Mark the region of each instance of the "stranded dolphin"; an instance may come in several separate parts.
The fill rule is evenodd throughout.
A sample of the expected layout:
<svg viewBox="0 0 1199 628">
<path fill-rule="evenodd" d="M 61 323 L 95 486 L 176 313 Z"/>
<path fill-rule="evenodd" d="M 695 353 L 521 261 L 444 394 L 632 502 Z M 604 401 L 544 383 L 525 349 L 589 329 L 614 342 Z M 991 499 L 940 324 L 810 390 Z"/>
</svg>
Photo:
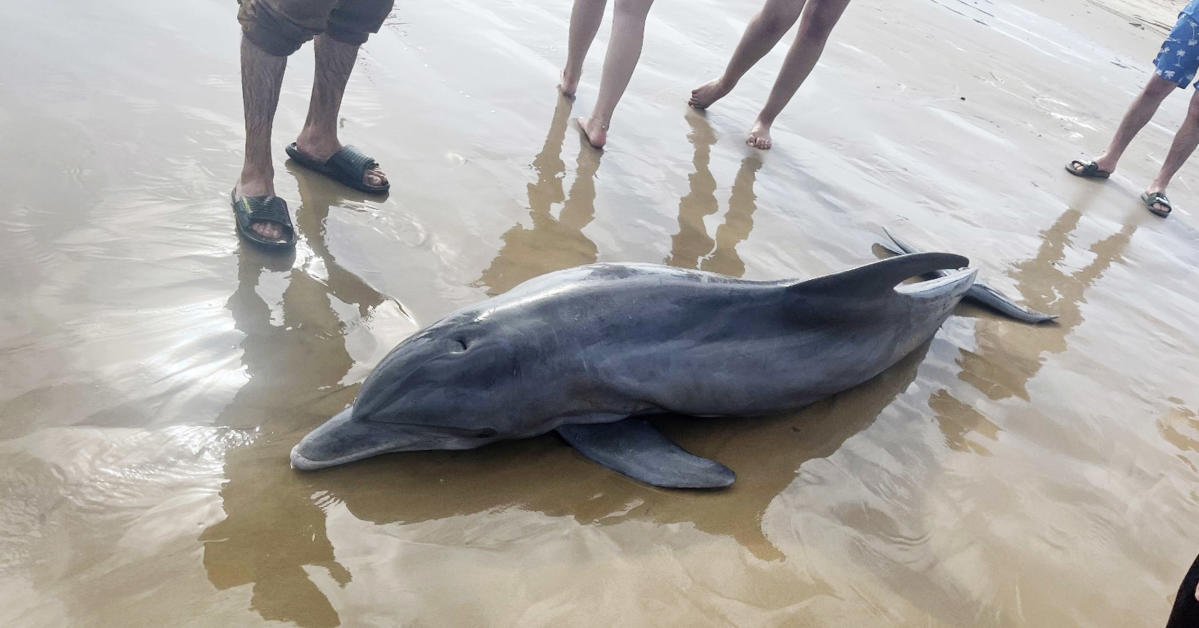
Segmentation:
<svg viewBox="0 0 1199 628">
<path fill-rule="evenodd" d="M 689 454 L 660 433 L 643 417 L 664 412 L 701 417 L 766 415 L 797 409 L 871 379 L 929 340 L 974 284 L 975 274 L 964 257 L 941 252 L 900 256 L 836 274 L 805 281 L 746 281 L 710 273 L 655 265 L 595 264 L 558 271 L 529 280 L 504 294 L 453 313 L 403 341 L 385 357 L 365 381 L 354 404 L 304 437 L 291 452 L 291 464 L 300 471 L 324 468 L 390 452 L 473 448 L 501 440 L 531 437 L 555 430 L 586 457 L 643 482 L 671 488 L 713 488 L 731 485 L 736 475 L 720 463 Z M 940 277 L 916 283 L 901 283 L 907 279 L 949 270 Z"/>
</svg>

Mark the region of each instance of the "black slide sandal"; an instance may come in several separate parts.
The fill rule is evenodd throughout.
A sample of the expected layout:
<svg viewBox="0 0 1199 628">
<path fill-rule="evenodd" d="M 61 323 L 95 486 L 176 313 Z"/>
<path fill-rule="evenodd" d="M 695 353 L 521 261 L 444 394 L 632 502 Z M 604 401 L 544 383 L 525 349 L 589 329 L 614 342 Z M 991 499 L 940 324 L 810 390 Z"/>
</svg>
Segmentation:
<svg viewBox="0 0 1199 628">
<path fill-rule="evenodd" d="M 307 156 L 298 149 L 297 144 L 293 142 L 284 149 L 292 160 L 305 167 L 324 175 L 349 187 L 368 193 L 386 193 L 390 187 L 390 181 L 378 187 L 367 184 L 363 180 L 366 172 L 379 165 L 374 159 L 368 156 L 352 145 L 346 145 L 339 151 L 323 162 Z"/>
<path fill-rule="evenodd" d="M 1084 162 L 1076 159 L 1068 163 L 1065 167 L 1067 171 L 1076 176 L 1084 178 L 1108 179 L 1112 173 L 1100 169 L 1096 162 L 1092 161 L 1088 162 Z"/>
<path fill-rule="evenodd" d="M 237 228 L 240 235 L 256 245 L 273 250 L 291 250 L 295 244 L 295 234 L 286 203 L 281 198 L 274 196 L 248 196 L 237 200 L 235 190 L 231 194 L 231 205 L 235 215 Z M 265 239 L 251 228 L 253 222 L 270 222 L 280 225 L 284 232 L 284 240 L 278 241 Z"/>
</svg>

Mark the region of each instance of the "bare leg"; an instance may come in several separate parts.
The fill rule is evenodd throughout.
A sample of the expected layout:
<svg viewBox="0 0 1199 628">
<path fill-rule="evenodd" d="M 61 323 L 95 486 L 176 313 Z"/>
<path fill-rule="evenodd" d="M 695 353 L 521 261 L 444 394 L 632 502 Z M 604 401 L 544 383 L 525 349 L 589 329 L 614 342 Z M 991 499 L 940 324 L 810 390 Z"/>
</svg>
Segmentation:
<svg viewBox="0 0 1199 628">
<path fill-rule="evenodd" d="M 760 149 L 768 149 L 772 146 L 770 128 L 776 118 L 810 74 L 822 53 L 833 28 L 839 20 L 850 0 L 812 0 L 803 13 L 795 41 L 790 49 L 769 97 L 753 126 L 746 143 Z"/>
<path fill-rule="evenodd" d="M 1199 90 L 1191 98 L 1187 114 L 1183 123 L 1176 134 L 1158 175 L 1145 191 L 1150 194 L 1157 192 L 1164 193 L 1172 178 L 1191 155 L 1199 144 Z M 1162 211 L 1167 209 L 1163 206 L 1158 206 Z"/>
<path fill-rule="evenodd" d="M 314 38 L 315 58 L 315 74 L 308 115 L 304 126 L 297 139 L 297 148 L 305 154 L 323 162 L 343 148 L 337 136 L 338 116 L 345 88 L 353 68 L 359 46 L 343 43 L 322 34 Z M 363 179 L 366 184 L 377 186 L 383 185 L 388 180 L 378 167 L 365 171 Z"/>
<path fill-rule="evenodd" d="M 798 18 L 805 4 L 805 0 L 768 0 L 762 9 L 749 23 L 723 74 L 719 77 L 693 90 L 688 105 L 698 109 L 705 109 L 729 93 L 747 71 L 772 49 Z"/>
<path fill-rule="evenodd" d="M 558 89 L 567 97 L 573 97 L 577 88 L 585 58 L 601 23 L 607 0 L 575 0 L 571 15 L 568 44 L 568 54 Z"/>
<path fill-rule="evenodd" d="M 1129 107 L 1105 152 L 1094 160 L 1100 169 L 1107 172 L 1114 172 L 1122 155 L 1132 140 L 1150 120 L 1166 97 L 1178 88 L 1177 84 L 1166 80 L 1154 74 L 1150 78 L 1143 90 Z"/>
<path fill-rule="evenodd" d="M 287 61 L 286 57 L 268 54 L 243 36 L 241 46 L 241 71 L 246 140 L 243 166 L 235 191 L 236 197 L 274 195 L 273 180 L 273 165 L 270 145 L 273 119 L 278 102 Z M 283 232 L 281 226 L 270 222 L 252 222 L 249 227 L 263 238 L 276 241 L 283 241 Z"/>
<path fill-rule="evenodd" d="M 576 120 L 586 135 L 590 144 L 597 148 L 602 148 L 606 142 L 606 135 L 612 115 L 630 80 L 641 53 L 646 18 L 653 0 L 616 0 L 612 31 L 605 59 L 599 94 L 592 115 L 587 119 L 580 118 Z"/>
</svg>

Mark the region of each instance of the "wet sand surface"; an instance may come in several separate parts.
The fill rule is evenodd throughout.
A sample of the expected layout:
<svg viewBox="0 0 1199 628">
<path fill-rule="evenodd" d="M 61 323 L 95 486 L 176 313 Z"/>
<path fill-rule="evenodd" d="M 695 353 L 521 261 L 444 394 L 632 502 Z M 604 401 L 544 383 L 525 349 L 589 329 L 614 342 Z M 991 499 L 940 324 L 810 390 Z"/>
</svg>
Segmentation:
<svg viewBox="0 0 1199 628">
<path fill-rule="evenodd" d="M 0 75 L 0 433 L 0 624 L 12 626 L 189 625 L 715 625 L 1162 626 L 1179 580 L 1199 548 L 1199 406 L 1194 273 L 1199 264 L 1199 182 L 1190 163 L 1170 189 L 1178 210 L 1163 222 L 1138 204 L 1186 110 L 1187 95 L 1172 96 L 1105 185 L 1068 176 L 1065 161 L 1098 153 L 1141 84 L 1181 1 L 854 1 L 815 73 L 774 127 L 775 150 L 751 151 L 742 141 L 783 57 L 781 46 L 705 116 L 684 106 L 690 89 L 718 73 L 758 2 L 659 2 L 651 14 L 645 51 L 603 153 L 582 146 L 570 119 L 594 103 L 608 26 L 602 27 L 574 104 L 556 95 L 570 6 L 565 0 L 405 3 L 363 51 L 343 106 L 342 138 L 377 156 L 393 179 L 388 199 L 367 198 L 285 163 L 282 151 L 304 119 L 312 70 L 311 47 L 292 57 L 276 124 L 277 190 L 292 206 L 301 240 L 294 256 L 272 257 L 239 244 L 226 198 L 240 167 L 242 129 L 234 3 L 61 2 L 9 4 Z M 755 279 L 816 276 L 872 260 L 871 245 L 884 226 L 930 248 L 967 253 L 989 283 L 1061 318 L 1059 325 L 1029 328 L 964 305 L 925 348 L 869 383 L 792 415 L 763 420 L 665 421 L 662 429 L 694 452 L 719 459 L 738 471 L 737 485 L 719 493 L 651 489 L 590 463 L 552 436 L 455 453 L 398 454 L 311 475 L 289 470 L 286 453 L 302 435 L 353 400 L 359 382 L 393 344 L 447 312 L 547 271 L 595 261 L 661 262 Z"/>
</svg>

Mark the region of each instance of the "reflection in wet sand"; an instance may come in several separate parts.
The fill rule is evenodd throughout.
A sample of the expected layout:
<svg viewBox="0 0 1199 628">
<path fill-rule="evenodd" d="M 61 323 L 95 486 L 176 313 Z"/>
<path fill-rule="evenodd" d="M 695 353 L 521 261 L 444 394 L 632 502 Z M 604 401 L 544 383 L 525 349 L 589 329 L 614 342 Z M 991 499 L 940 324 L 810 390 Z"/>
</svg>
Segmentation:
<svg viewBox="0 0 1199 628">
<path fill-rule="evenodd" d="M 465 452 L 416 452 L 378 458 L 312 475 L 311 484 L 326 498 L 342 502 L 355 517 L 378 524 L 419 522 L 510 509 L 533 511 L 556 517 L 568 516 L 584 524 L 613 525 L 632 519 L 653 521 L 659 524 L 690 523 L 703 532 L 731 537 L 760 559 L 783 559 L 783 555 L 765 538 L 760 524 L 767 505 L 793 481 L 799 468 L 808 460 L 830 456 L 849 438 L 867 428 L 888 405 L 911 384 L 927 349 L 927 344 L 872 381 L 796 413 L 780 417 L 702 419 L 668 415 L 655 420 L 660 430 L 692 452 L 720 460 L 738 472 L 737 484 L 720 492 L 662 490 L 632 481 L 587 460 L 553 436 L 503 443 Z"/>
<path fill-rule="evenodd" d="M 672 238 L 671 254 L 665 260 L 665 264 L 692 269 L 698 269 L 738 277 L 744 276 L 745 265 L 736 252 L 736 246 L 747 238 L 753 226 L 752 214 L 757 207 L 753 187 L 757 173 L 762 166 L 760 158 L 755 155 L 746 156 L 742 161 L 734 182 L 724 223 L 717 228 L 715 240 L 708 235 L 703 219 L 718 212 L 718 203 L 715 194 L 717 183 L 709 168 L 711 148 L 716 142 L 716 136 L 705 116 L 692 110 L 685 116 L 692 129 L 688 137 L 694 148 L 693 164 L 694 172 L 688 177 L 690 192 L 679 200 L 679 230 Z"/>
<path fill-rule="evenodd" d="M 571 112 L 571 101 L 560 96 L 542 150 L 535 156 L 532 165 L 538 177 L 537 182 L 528 185 L 528 200 L 533 227 L 529 229 L 518 223 L 501 236 L 504 244 L 495 258 L 476 283 L 488 288 L 488 294 L 494 296 L 536 276 L 562 269 L 595 262 L 598 254 L 596 245 L 581 232 L 594 218 L 595 178 L 603 153 L 581 144 L 578 157 L 576 175 L 568 194 L 564 195 L 562 185 L 566 167 L 560 155 Z M 557 219 L 553 218 L 552 209 L 557 202 L 564 203 Z"/>
<path fill-rule="evenodd" d="M 977 351 L 961 349 L 958 363 L 961 367 L 958 377 L 971 385 L 992 400 L 1001 400 L 1013 396 L 1028 401 L 1027 385 L 1044 364 L 1044 355 L 1064 352 L 1067 348 L 1067 337 L 1083 320 L 1081 308 L 1085 301 L 1085 293 L 1125 251 L 1137 227 L 1127 223 L 1117 232 L 1091 245 L 1088 250 L 1094 257 L 1088 264 L 1071 273 L 1065 263 L 1066 249 L 1083 216 L 1077 209 L 1069 208 L 1047 229 L 1041 232 L 1041 244 L 1037 257 L 1015 264 L 1013 275 L 1019 292 L 1034 309 L 1059 314 L 1056 324 L 1038 328 L 1036 348 L 1023 354 L 1016 353 L 1012 342 L 1003 335 L 1010 325 L 976 325 Z M 985 453 L 985 448 L 966 439 L 965 434 L 974 430 L 994 441 L 999 427 L 942 389 L 929 402 L 951 447 Z"/>
<path fill-rule="evenodd" d="M 325 242 L 325 222 L 331 205 L 342 202 L 341 190 L 313 175 L 299 173 L 301 205 L 296 214 L 297 228 L 314 255 L 302 254 L 298 264 L 288 267 L 291 260 L 268 256 L 243 246 L 238 259 L 239 286 L 227 304 L 238 330 L 244 334 L 242 360 L 249 380 L 217 420 L 220 425 L 258 428 L 259 440 L 226 453 L 224 471 L 227 480 L 220 491 L 226 518 L 207 529 L 200 538 L 204 545 L 204 564 L 211 582 L 219 589 L 252 584 L 252 606 L 264 619 L 286 621 L 313 628 L 339 625 L 338 614 L 308 573 L 313 568 L 323 569 L 332 580 L 343 587 L 352 577 L 335 559 L 325 528 L 325 513 L 286 463 L 288 450 L 296 435 L 320 422 L 352 400 L 352 393 L 338 384 L 354 363 L 346 348 L 347 330 L 369 316 L 385 299 L 354 275 L 339 267 Z M 349 304 L 353 310 L 335 307 L 339 303 Z"/>
</svg>

